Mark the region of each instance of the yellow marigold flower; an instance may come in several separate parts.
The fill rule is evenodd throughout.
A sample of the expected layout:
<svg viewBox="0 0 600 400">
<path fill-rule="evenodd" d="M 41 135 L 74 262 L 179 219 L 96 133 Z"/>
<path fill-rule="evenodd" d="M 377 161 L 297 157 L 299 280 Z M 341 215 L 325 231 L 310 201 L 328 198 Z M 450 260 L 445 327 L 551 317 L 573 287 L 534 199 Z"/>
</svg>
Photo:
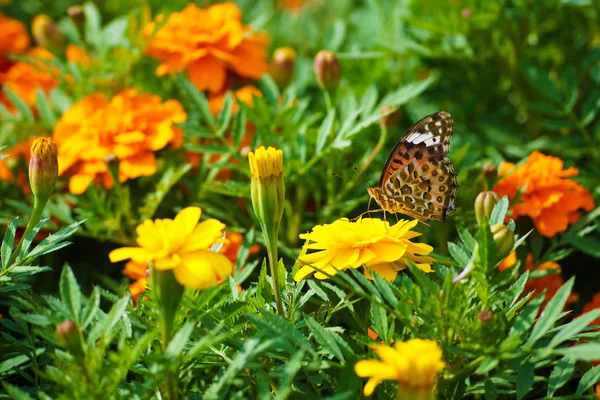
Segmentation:
<svg viewBox="0 0 600 400">
<path fill-rule="evenodd" d="M 162 101 L 158 96 L 147 94 L 138 94 L 135 89 L 126 89 L 116 95 L 110 100 L 100 93 L 91 95 L 74 104 L 64 114 L 54 129 L 53 136 L 58 146 L 60 169 L 60 175 L 70 175 L 69 189 L 72 194 L 82 194 L 93 181 L 100 181 L 108 188 L 112 187 L 113 182 L 105 162 L 107 156 L 115 156 L 119 161 L 118 180 L 122 182 L 140 177 L 153 175 L 158 170 L 155 152 L 164 148 L 169 144 L 176 148 L 180 146 L 183 136 L 183 131 L 174 125 L 185 121 L 187 117 L 180 102 L 173 100 Z"/>
<path fill-rule="evenodd" d="M 355 373 L 360 377 L 370 377 L 364 388 L 364 395 L 370 396 L 378 384 L 385 380 L 396 380 L 400 385 L 399 391 L 411 392 L 422 391 L 427 394 L 432 393 L 429 397 L 419 397 L 426 399 L 433 398 L 433 391 L 439 373 L 444 369 L 445 364 L 442 360 L 442 351 L 434 341 L 423 339 L 412 339 L 405 342 L 398 342 L 392 347 L 382 344 L 373 344 L 372 347 L 374 351 L 381 360 L 361 360 L 355 364 Z M 399 398 L 411 398 L 407 396 Z"/>
<path fill-rule="evenodd" d="M 537 231 L 548 238 L 559 232 L 564 232 L 569 225 L 579 220 L 580 216 L 580 208 L 589 211 L 594 208 L 594 201 L 588 190 L 574 181 L 566 178 L 578 175 L 579 171 L 573 167 L 563 170 L 564 164 L 560 158 L 545 155 L 536 151 L 529 156 L 526 163 L 509 173 L 514 168 L 514 164 L 504 163 L 500 169 L 500 175 L 505 175 L 503 179 L 494 186 L 493 190 L 501 196 L 507 195 L 513 200 L 520 189 L 524 191 L 517 204 L 513 204 L 511 208 L 513 217 L 528 216 L 532 219 Z"/>
<path fill-rule="evenodd" d="M 6 57 L 10 54 L 14 54 L 24 52 L 29 47 L 30 41 L 25 25 L 19 21 L 8 17 L 1 13 L 0 14 L 0 72 L 3 72 L 5 68 L 3 68 L 6 64 L 10 64 L 10 60 Z"/>
<path fill-rule="evenodd" d="M 406 268 L 405 259 L 411 260 L 420 269 L 425 272 L 432 272 L 431 263 L 435 260 L 427 255 L 434 249 L 425 243 L 414 243 L 409 240 L 421 235 L 411 230 L 419 221 L 401 220 L 392 226 L 386 221 L 374 218 L 365 218 L 352 221 L 344 218 L 338 220 L 331 224 L 315 226 L 311 232 L 299 235 L 307 241 L 297 263 L 302 266 L 293 278 L 298 281 L 313 273 L 316 279 L 325 279 L 336 274 L 338 270 L 343 270 L 364 266 L 390 281 L 395 279 L 398 272 Z M 365 270 L 365 276 L 371 277 Z"/>
<path fill-rule="evenodd" d="M 202 210 L 198 207 L 188 207 L 179 212 L 174 220 L 168 219 L 147 220 L 138 226 L 136 230 L 138 236 L 137 241 L 139 247 L 126 247 L 114 250 L 108 255 L 112 263 L 130 259 L 137 263 L 151 263 L 152 268 L 163 271 L 171 269 L 177 281 L 183 286 L 200 290 L 214 286 L 232 274 L 233 268 L 231 261 L 225 256 L 211 251 L 210 247 L 215 243 L 223 241 L 222 236 L 225 225 L 215 219 L 209 219 L 198 223 Z"/>
<path fill-rule="evenodd" d="M 225 89 L 228 72 L 247 78 L 258 78 L 268 70 L 266 46 L 269 38 L 263 33 L 255 34 L 249 25 L 242 24 L 242 15 L 237 5 L 230 3 L 214 4 L 205 10 L 190 3 L 184 10 L 170 14 L 162 26 L 163 15 L 158 16 L 157 21 L 149 24 L 143 30 L 144 35 L 151 40 L 145 52 L 161 61 L 156 71 L 158 76 L 186 70 L 188 77 L 199 90 L 208 90 L 213 93 L 221 92 Z"/>
</svg>

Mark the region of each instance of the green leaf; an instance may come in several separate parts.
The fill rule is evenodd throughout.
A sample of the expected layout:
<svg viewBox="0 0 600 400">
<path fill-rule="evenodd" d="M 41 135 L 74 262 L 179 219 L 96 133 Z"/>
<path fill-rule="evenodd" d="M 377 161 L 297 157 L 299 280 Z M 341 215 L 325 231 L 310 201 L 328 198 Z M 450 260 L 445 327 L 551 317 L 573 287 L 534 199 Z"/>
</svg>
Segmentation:
<svg viewBox="0 0 600 400">
<path fill-rule="evenodd" d="M 59 285 L 60 297 L 63 302 L 67 307 L 69 309 L 71 318 L 76 325 L 79 325 L 79 314 L 81 306 L 81 295 L 80 288 L 74 275 L 70 267 L 67 264 L 63 269 L 61 276 Z"/>
<path fill-rule="evenodd" d="M 439 298 L 440 289 L 431 279 L 426 276 L 424 272 L 417 268 L 413 262 L 407 258 L 405 260 L 408 268 L 422 288 L 426 290 L 429 294 L 433 295 L 436 299 Z"/>
<path fill-rule="evenodd" d="M 579 395 L 583 394 L 587 390 L 595 384 L 600 381 L 600 365 L 596 365 L 596 366 L 587 371 L 582 377 L 577 387 L 576 394 Z"/>
<path fill-rule="evenodd" d="M 316 143 L 315 154 L 316 155 L 320 154 L 325 146 L 328 138 L 330 137 L 333 126 L 335 119 L 336 114 L 335 110 L 331 110 L 323 121 L 317 135 Z"/>
<path fill-rule="evenodd" d="M 571 378 L 574 372 L 575 362 L 569 358 L 563 357 L 558 362 L 555 366 L 550 375 L 548 383 L 547 396 L 552 397 L 554 393 L 568 382 Z"/>
<path fill-rule="evenodd" d="M 0 376 L 5 376 L 9 372 L 18 367 L 31 361 L 31 357 L 32 353 L 28 352 L 27 354 L 23 354 L 6 360 L 0 363 Z M 36 357 L 44 353 L 46 349 L 44 348 L 36 348 L 35 351 L 35 355 Z"/>
<path fill-rule="evenodd" d="M 2 267 L 3 269 L 8 266 L 8 262 L 12 254 L 14 245 L 14 241 L 19 218 L 17 216 L 7 227 L 5 235 L 0 249 L 0 253 L 2 260 Z"/>
<path fill-rule="evenodd" d="M 473 251 L 477 242 L 476 240 L 466 228 L 460 225 L 457 225 L 456 227 L 461 240 L 468 250 Z"/>
<path fill-rule="evenodd" d="M 375 111 L 378 113 L 383 106 L 389 105 L 399 107 L 423 93 L 435 80 L 435 76 L 431 76 L 427 79 L 422 81 L 411 83 L 396 90 L 390 93 L 384 97 Z"/>
<path fill-rule="evenodd" d="M 499 359 L 495 357 L 488 356 L 483 359 L 483 360 L 480 364 L 475 372 L 477 374 L 483 375 L 487 374 L 495 368 L 499 363 Z"/>
<path fill-rule="evenodd" d="M 99 308 L 100 304 L 100 294 L 96 286 L 94 286 L 91 296 L 88 300 L 88 304 L 84 311 L 81 319 L 83 321 L 80 327 L 83 331 L 94 319 Z"/>
<path fill-rule="evenodd" d="M 572 340 L 574 336 L 586 329 L 589 324 L 596 319 L 600 317 L 600 309 L 594 309 L 584 314 L 565 325 L 561 328 L 550 342 L 547 347 L 549 348 L 553 348 L 568 340 Z"/>
<path fill-rule="evenodd" d="M 8 99 L 16 108 L 20 115 L 24 117 L 27 122 L 33 122 L 34 120 L 33 112 L 32 111 L 25 101 L 20 98 L 17 94 L 6 86 L 2 88 Z"/>
<path fill-rule="evenodd" d="M 181 355 L 183 350 L 185 346 L 188 342 L 193 331 L 195 323 L 191 322 L 187 322 L 172 338 L 167 347 L 165 354 L 166 358 L 175 359 Z"/>
<path fill-rule="evenodd" d="M 533 327 L 531 334 L 525 345 L 530 348 L 543 336 L 549 331 L 561 315 L 568 298 L 571 292 L 574 282 L 574 278 L 571 278 L 562 286 L 548 303 L 543 311 L 541 316 Z"/>
<path fill-rule="evenodd" d="M 78 230 L 79 226 L 85 222 L 85 220 L 72 224 L 49 236 L 41 241 L 27 256 L 27 260 L 33 259 L 40 256 L 57 250 L 67 246 L 71 243 L 62 241 L 74 234 Z"/>
<path fill-rule="evenodd" d="M 497 390 L 495 385 L 492 380 L 493 379 L 486 379 L 484 385 L 485 391 L 484 389 L 485 395 L 485 400 L 495 400 L 497 397 Z"/>
<path fill-rule="evenodd" d="M 544 299 L 544 295 L 539 295 L 528 302 L 523 311 L 518 314 L 512 327 L 510 330 L 509 335 L 515 334 L 519 333 L 520 334 L 527 332 L 531 328 L 540 308 L 542 303 Z"/>
<path fill-rule="evenodd" d="M 262 94 L 267 102 L 271 107 L 276 107 L 280 96 L 279 90 L 277 85 L 269 74 L 263 74 L 259 81 Z"/>
<path fill-rule="evenodd" d="M 374 329 L 379 336 L 387 343 L 389 343 L 388 326 L 388 322 L 387 313 L 386 309 L 375 303 L 371 303 L 370 312 L 371 320 Z"/>
<path fill-rule="evenodd" d="M 337 343 L 333 333 L 329 331 L 316 321 L 307 314 L 305 314 L 304 319 L 306 322 L 308 327 L 312 333 L 315 340 L 326 350 L 332 355 L 334 356 L 344 364 L 345 364 L 345 359 L 341 350 Z"/>
<path fill-rule="evenodd" d="M 140 215 L 140 220 L 151 219 L 164 199 L 173 187 L 191 169 L 191 164 L 185 164 L 178 167 L 173 166 L 165 170 L 160 180 L 153 191 L 148 192 L 144 199 L 143 204 L 139 209 Z"/>
<path fill-rule="evenodd" d="M 481 272 L 486 273 L 497 264 L 497 255 L 496 246 L 490 228 L 489 224 L 480 224 L 477 236 L 478 244 L 478 262 L 481 267 Z"/>
<path fill-rule="evenodd" d="M 13 386 L 7 383 L 2 383 L 5 389 L 7 394 L 9 395 L 11 399 L 16 400 L 35 400 L 29 394 L 15 386 Z"/>
<path fill-rule="evenodd" d="M 305 351 L 301 351 L 294 354 L 290 359 L 285 362 L 281 376 L 279 386 L 276 393 L 275 400 L 284 400 L 288 398 L 294 389 L 294 379 L 296 375 L 302 366 L 302 361 L 304 357 Z"/>
<path fill-rule="evenodd" d="M 234 119 L 232 130 L 232 136 L 235 149 L 239 147 L 246 132 L 246 120 L 247 116 L 245 108 L 240 107 L 240 108 Z"/>
<path fill-rule="evenodd" d="M 56 123 L 56 117 L 52 111 L 52 107 L 46 96 L 40 88 L 36 88 L 36 101 L 37 109 L 40 115 L 42 121 L 47 129 L 52 129 Z"/>
<path fill-rule="evenodd" d="M 224 137 L 225 133 L 229 127 L 232 116 L 233 108 L 233 95 L 231 91 L 226 93 L 224 101 L 223 106 L 217 117 L 217 124 L 219 128 L 215 134 L 219 137 Z"/>
<path fill-rule="evenodd" d="M 520 365 L 520 366 L 516 381 L 516 390 L 517 400 L 521 399 L 531 390 L 533 386 L 534 376 L 534 365 L 527 360 Z"/>
<path fill-rule="evenodd" d="M 555 353 L 563 355 L 576 361 L 586 361 L 591 362 L 597 360 L 600 353 L 600 343 L 584 343 L 584 344 L 572 346 L 573 347 L 562 348 L 554 350 Z"/>
<path fill-rule="evenodd" d="M 448 250 L 453 259 L 457 262 L 459 266 L 464 267 L 469 263 L 470 257 L 465 251 L 462 247 L 452 242 L 448 242 Z"/>
<path fill-rule="evenodd" d="M 590 237 L 583 237 L 574 235 L 569 233 L 565 233 L 562 237 L 563 239 L 578 249 L 585 253 L 597 258 L 600 258 L 600 241 Z"/>
<path fill-rule="evenodd" d="M 562 99 L 561 94 L 554 82 L 549 77 L 546 73 L 531 65 L 525 63 L 521 63 L 521 68 L 523 71 L 525 76 L 533 88 L 537 90 L 541 94 L 548 99 L 556 103 L 560 103 Z"/>
<path fill-rule="evenodd" d="M 503 196 L 494 207 L 491 214 L 489 223 L 490 225 L 503 224 L 509 207 L 509 201 L 507 196 Z"/>
<path fill-rule="evenodd" d="M 214 133 L 218 130 L 215 120 L 211 112 L 207 101 L 205 96 L 202 92 L 198 91 L 196 87 L 188 80 L 181 76 L 178 76 L 177 82 L 183 89 L 185 93 L 191 102 L 198 110 L 202 116 L 204 120 L 209 126 Z"/>
</svg>

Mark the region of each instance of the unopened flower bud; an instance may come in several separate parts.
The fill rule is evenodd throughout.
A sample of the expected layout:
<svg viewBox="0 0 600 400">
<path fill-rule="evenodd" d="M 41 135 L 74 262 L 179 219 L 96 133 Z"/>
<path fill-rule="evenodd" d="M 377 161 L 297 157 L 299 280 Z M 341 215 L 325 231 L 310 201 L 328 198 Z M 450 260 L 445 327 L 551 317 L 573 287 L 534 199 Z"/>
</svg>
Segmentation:
<svg viewBox="0 0 600 400">
<path fill-rule="evenodd" d="M 490 227 L 496 247 L 498 257 L 501 259 L 505 258 L 512 250 L 515 242 L 514 233 L 506 226 L 502 224 L 497 224 Z"/>
<path fill-rule="evenodd" d="M 84 24 L 85 20 L 85 15 L 83 7 L 80 5 L 73 5 L 75 6 L 70 6 L 67 10 L 67 14 L 73 23 L 77 26 L 81 26 Z"/>
<path fill-rule="evenodd" d="M 284 87 L 288 85 L 292 79 L 294 72 L 296 60 L 296 53 L 294 49 L 290 47 L 280 47 L 275 50 L 273 54 L 273 60 L 270 66 L 270 73 L 274 80 L 280 87 Z"/>
<path fill-rule="evenodd" d="M 474 210 L 475 208 L 475 214 L 478 224 L 482 224 L 485 218 L 490 219 L 494 206 L 499 202 L 500 196 L 496 193 L 492 191 L 485 191 L 480 193 L 477 197 L 475 201 Z"/>
<path fill-rule="evenodd" d="M 314 69 L 317 82 L 323 89 L 334 89 L 338 86 L 342 71 L 341 70 L 341 66 L 337 57 L 332 51 L 322 50 L 315 56 L 314 63 Z"/>
<path fill-rule="evenodd" d="M 492 311 L 488 309 L 483 309 L 485 310 L 481 310 L 478 314 L 478 318 L 482 323 L 486 323 L 492 321 L 493 319 L 493 313 Z"/>
<path fill-rule="evenodd" d="M 248 153 L 250 169 L 252 175 L 251 186 L 251 197 L 255 213 L 260 223 L 268 226 L 279 225 L 284 211 L 285 187 L 283 180 L 283 152 L 272 147 L 266 149 L 262 146 L 254 152 Z"/>
<path fill-rule="evenodd" d="M 53 53 L 59 53 L 65 50 L 65 38 L 58 25 L 52 18 L 44 14 L 39 14 L 32 20 L 32 34 L 36 42 L 41 46 Z"/>
<path fill-rule="evenodd" d="M 494 164 L 490 163 L 487 163 L 483 166 L 482 171 L 483 177 L 486 179 L 494 179 L 498 176 L 497 169 L 497 168 Z"/>
<path fill-rule="evenodd" d="M 467 19 L 471 17 L 473 13 L 473 10 L 469 8 L 464 8 L 461 12 L 461 16 L 463 19 Z"/>
<path fill-rule="evenodd" d="M 52 194 L 58 175 L 58 167 L 57 148 L 55 143 L 51 138 L 43 137 L 34 141 L 31 147 L 31 157 L 29 165 L 29 175 L 30 185 L 33 193 L 36 197 L 47 198 Z"/>
<path fill-rule="evenodd" d="M 390 129 L 397 127 L 399 121 L 400 115 L 399 110 L 395 107 L 391 105 L 385 105 L 380 110 L 380 115 L 383 115 L 380 121 L 380 126 Z"/>
<path fill-rule="evenodd" d="M 78 328 L 74 322 L 70 320 L 66 320 L 57 326 L 56 331 L 56 336 L 61 346 L 69 351 L 74 354 L 80 354 L 82 349 L 81 336 L 80 332 Z"/>
</svg>

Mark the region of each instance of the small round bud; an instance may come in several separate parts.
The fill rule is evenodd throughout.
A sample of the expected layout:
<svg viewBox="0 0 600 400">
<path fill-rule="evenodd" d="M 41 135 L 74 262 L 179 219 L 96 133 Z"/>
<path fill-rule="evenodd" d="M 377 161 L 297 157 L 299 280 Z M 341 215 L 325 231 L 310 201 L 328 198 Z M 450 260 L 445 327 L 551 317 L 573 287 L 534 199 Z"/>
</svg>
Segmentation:
<svg viewBox="0 0 600 400">
<path fill-rule="evenodd" d="M 500 196 L 496 193 L 492 191 L 484 191 L 479 194 L 476 199 L 474 205 L 475 214 L 478 224 L 483 223 L 485 217 L 488 221 L 491 216 L 494 206 L 500 201 Z"/>
<path fill-rule="evenodd" d="M 52 194 L 58 175 L 58 167 L 57 148 L 55 143 L 51 138 L 43 137 L 34 141 L 31 147 L 31 156 L 29 166 L 29 179 L 32 192 L 35 196 L 48 197 Z"/>
<path fill-rule="evenodd" d="M 52 18 L 44 14 L 39 14 L 32 20 L 32 35 L 37 43 L 41 46 L 54 53 L 63 51 L 65 47 L 65 38 L 58 25 Z"/>
<path fill-rule="evenodd" d="M 85 15 L 83 7 L 80 5 L 73 5 L 75 6 L 70 6 L 67 10 L 67 14 L 73 23 L 77 26 L 81 26 L 84 24 L 85 20 Z"/>
<path fill-rule="evenodd" d="M 469 8 L 464 8 L 461 12 L 461 17 L 464 19 L 468 19 L 472 16 L 473 12 L 473 10 Z"/>
<path fill-rule="evenodd" d="M 323 89 L 334 89 L 338 86 L 342 71 L 341 66 L 337 57 L 332 51 L 322 50 L 315 56 L 314 63 L 314 69 L 317 82 Z"/>
<path fill-rule="evenodd" d="M 280 47 L 275 50 L 273 54 L 273 60 L 270 66 L 270 73 L 274 80 L 280 87 L 284 87 L 288 85 L 292 79 L 294 72 L 296 60 L 296 53 L 294 49 L 290 47 Z"/>
<path fill-rule="evenodd" d="M 70 320 L 66 320 L 57 326 L 55 333 L 58 340 L 61 346 L 71 352 L 75 354 L 80 353 L 82 349 L 81 344 L 81 336 L 80 332 L 78 328 L 74 322 Z"/>
<path fill-rule="evenodd" d="M 487 163 L 483 166 L 482 171 L 483 177 L 486 179 L 495 179 L 498 175 L 497 167 L 493 164 L 491 163 Z"/>
<path fill-rule="evenodd" d="M 391 105 L 385 105 L 380 110 L 380 114 L 383 115 L 380 121 L 380 126 L 390 129 L 397 127 L 400 118 L 400 114 L 398 108 Z"/>
<path fill-rule="evenodd" d="M 478 314 L 478 319 L 481 321 L 479 322 L 486 323 L 492 321 L 494 316 L 492 311 L 488 309 L 483 309 L 485 310 L 481 310 Z"/>
<path fill-rule="evenodd" d="M 503 259 L 511 252 L 515 242 L 514 233 L 506 226 L 502 224 L 497 224 L 490 227 L 493 236 L 496 247 L 497 253 L 499 259 Z"/>
</svg>

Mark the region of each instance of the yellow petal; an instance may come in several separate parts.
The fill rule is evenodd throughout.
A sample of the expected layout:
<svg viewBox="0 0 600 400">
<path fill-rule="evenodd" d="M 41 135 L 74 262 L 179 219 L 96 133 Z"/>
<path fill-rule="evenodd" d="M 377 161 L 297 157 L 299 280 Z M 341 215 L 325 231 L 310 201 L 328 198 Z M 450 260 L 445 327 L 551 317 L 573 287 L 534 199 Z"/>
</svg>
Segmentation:
<svg viewBox="0 0 600 400">
<path fill-rule="evenodd" d="M 394 281 L 397 275 L 398 271 L 394 267 L 392 263 L 380 263 L 372 265 L 367 265 L 367 268 L 371 270 L 390 282 Z M 365 270 L 365 276 L 370 279 L 372 279 L 371 275 Z"/>
<path fill-rule="evenodd" d="M 303 266 L 298 270 L 294 276 L 294 280 L 297 282 L 301 280 L 315 272 L 316 270 L 310 266 Z"/>
<path fill-rule="evenodd" d="M 371 396 L 373 393 L 376 387 L 382 381 L 376 378 L 371 378 L 365 385 L 363 389 L 363 392 L 365 396 Z"/>
<path fill-rule="evenodd" d="M 215 243 L 222 240 L 222 235 L 226 225 L 215 219 L 209 219 L 199 223 L 188 238 L 181 250 L 182 253 L 187 253 L 202 249 L 207 249 Z"/>
<path fill-rule="evenodd" d="M 134 259 L 138 262 L 146 262 L 151 260 L 151 254 L 145 249 L 137 247 L 122 247 L 124 248 L 115 249 L 109 253 L 109 258 L 111 262 L 117 262 L 122 261 L 128 259 Z M 139 261 L 138 260 L 143 260 Z"/>
<path fill-rule="evenodd" d="M 176 254 L 173 255 L 165 257 L 155 260 L 153 264 L 153 268 L 155 268 L 158 270 L 169 270 L 175 268 L 179 265 L 181 264 L 182 260 L 180 256 Z"/>
<path fill-rule="evenodd" d="M 185 238 L 189 236 L 194 230 L 200 218 L 201 214 L 201 209 L 198 207 L 187 207 L 180 211 L 174 220 L 174 223 L 172 227 L 178 236 Z"/>
<path fill-rule="evenodd" d="M 174 270 L 176 279 L 184 286 L 201 290 L 212 286 L 231 275 L 233 271 L 233 266 L 230 260 L 224 255 L 208 251 L 199 251 L 183 255 L 182 263 Z"/>
<path fill-rule="evenodd" d="M 393 243 L 378 242 L 373 244 L 369 248 L 370 250 L 377 254 L 377 259 L 381 261 L 391 262 L 397 260 L 403 256 L 407 246 L 403 244 Z"/>
</svg>

